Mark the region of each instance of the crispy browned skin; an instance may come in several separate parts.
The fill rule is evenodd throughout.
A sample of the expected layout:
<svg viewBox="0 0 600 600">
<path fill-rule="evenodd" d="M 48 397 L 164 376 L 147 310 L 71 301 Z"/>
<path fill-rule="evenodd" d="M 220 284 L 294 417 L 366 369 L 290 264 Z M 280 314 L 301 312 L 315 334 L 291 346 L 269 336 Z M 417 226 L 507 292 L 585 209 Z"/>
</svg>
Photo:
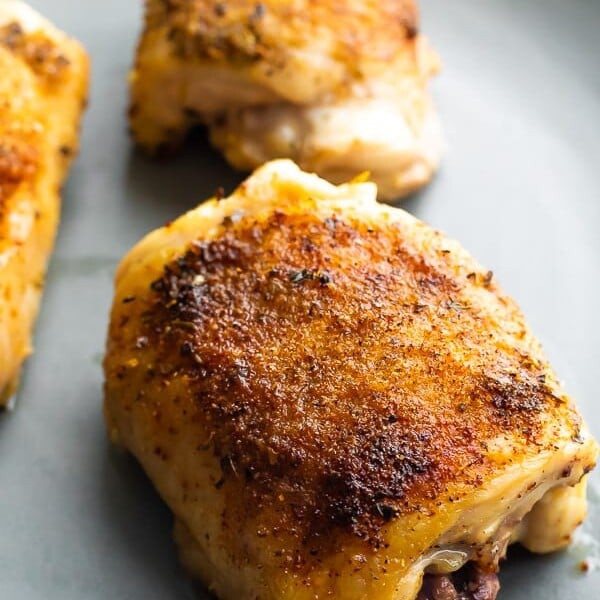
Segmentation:
<svg viewBox="0 0 600 600">
<path fill-rule="evenodd" d="M 428 80 L 439 69 L 439 59 L 419 33 L 419 16 L 415 0 L 337 0 L 325 2 L 314 0 L 216 1 L 210 0 L 147 0 L 145 24 L 131 76 L 131 129 L 138 144 L 150 152 L 168 152 L 178 147 L 191 127 L 200 123 L 208 127 L 212 141 L 234 167 L 248 171 L 274 158 L 290 157 L 306 170 L 317 172 L 332 181 L 342 182 L 367 169 L 378 184 L 381 198 L 395 199 L 427 183 L 437 167 L 443 146 L 438 122 L 427 90 Z"/>
<path fill-rule="evenodd" d="M 59 214 L 59 190 L 78 145 L 79 119 L 86 99 L 88 67 L 86 55 L 79 44 L 65 36 L 20 2 L 8 1 L 0 7 L 0 404 L 4 403 L 15 389 L 21 363 L 31 350 L 30 335 L 37 311 L 48 257 L 52 247 Z"/>
<path fill-rule="evenodd" d="M 0 31 L 0 43 L 9 50 L 16 57 L 22 60 L 40 79 L 40 83 L 50 87 L 58 85 L 68 77 L 68 68 L 71 62 L 64 50 L 48 33 L 41 30 L 26 32 L 20 22 L 14 21 L 3 26 Z"/>
<path fill-rule="evenodd" d="M 107 422 L 112 435 L 137 455 L 180 520 L 178 538 L 183 547 L 193 540 L 212 558 L 186 559 L 210 582 L 225 599 L 255 592 L 257 598 L 292 598 L 329 593 L 340 598 L 414 599 L 422 571 L 400 584 L 411 566 L 435 544 L 461 548 L 486 571 L 495 569 L 510 535 L 530 506 L 553 486 L 574 485 L 593 464 L 596 448 L 571 401 L 565 394 L 514 302 L 499 289 L 492 275 L 453 242 L 399 210 L 353 200 L 320 200 L 330 190 L 303 188 L 286 162 L 266 166 L 230 199 L 202 206 L 143 240 L 120 267 L 105 360 Z M 544 549 L 563 546 L 584 512 L 580 503 L 556 540 Z M 337 582 L 355 579 L 374 595 L 352 595 Z M 308 595 L 294 596 L 288 583 L 271 583 L 282 572 Z M 266 583 L 252 588 L 246 567 L 252 564 Z M 246 582 L 236 589 L 219 580 L 219 572 Z M 528 508 L 517 509 L 530 496 Z"/>
<path fill-rule="evenodd" d="M 309 543 L 312 535 L 329 536 L 331 529 L 346 528 L 375 543 L 382 523 L 396 515 L 416 511 L 437 497 L 463 467 L 474 467 L 468 483 L 477 486 L 477 477 L 496 467 L 486 460 L 486 441 L 510 431 L 516 447 L 527 443 L 549 448 L 553 442 L 539 433 L 568 402 L 545 383 L 546 364 L 492 336 L 485 316 L 462 297 L 465 287 L 484 286 L 513 320 L 521 318 L 511 301 L 497 294 L 496 284 L 477 272 L 456 278 L 450 257 L 442 253 L 424 258 L 394 226 L 374 228 L 357 220 L 334 216 L 323 221 L 308 214 L 291 216 L 280 212 L 261 222 L 251 218 L 227 226 L 217 241 L 193 245 L 185 255 L 167 266 L 163 278 L 156 280 L 140 333 L 158 353 L 157 362 L 167 365 L 177 356 L 177 377 L 184 377 L 189 390 L 180 407 L 182 417 L 203 423 L 210 431 L 212 449 L 223 463 L 223 482 L 243 473 L 243 494 L 236 485 L 230 501 L 242 512 L 259 510 L 283 493 L 286 499 L 279 527 L 293 525 L 296 534 Z M 575 438 L 581 421 L 575 411 L 566 413 Z M 154 371 L 147 376 L 166 380 L 172 375 Z M 454 344 L 465 345 L 457 355 Z"/>
<path fill-rule="evenodd" d="M 391 58 L 395 52 L 399 51 L 404 40 L 413 38 L 418 34 L 419 18 L 416 3 L 412 0 L 363 0 L 359 2 L 344 0 L 331 0 L 327 2 L 320 0 L 284 1 L 229 0 L 208 2 L 204 0 L 163 0 L 147 2 L 146 29 L 168 27 L 177 55 L 189 59 L 201 58 L 224 63 L 234 60 L 251 63 L 259 60 L 276 61 L 282 58 L 290 47 L 301 45 L 323 34 L 323 26 L 336 45 L 335 56 L 339 61 Z M 264 22 L 268 19 L 283 24 L 283 29 L 278 33 L 265 27 Z"/>
</svg>

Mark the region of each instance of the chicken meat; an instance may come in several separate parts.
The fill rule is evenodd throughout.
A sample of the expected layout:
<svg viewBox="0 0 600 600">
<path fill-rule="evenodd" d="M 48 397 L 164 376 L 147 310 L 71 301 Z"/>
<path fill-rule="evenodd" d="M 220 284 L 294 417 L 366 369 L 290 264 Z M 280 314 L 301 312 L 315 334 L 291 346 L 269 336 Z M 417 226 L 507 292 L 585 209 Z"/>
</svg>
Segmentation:
<svg viewBox="0 0 600 600">
<path fill-rule="evenodd" d="M 52 248 L 59 216 L 60 200 L 60 187 L 77 148 L 79 123 L 87 92 L 88 62 L 85 52 L 78 43 L 61 32 L 24 3 L 14 0 L 3 0 L 0 4 L 0 405 L 4 405 L 15 390 L 22 362 L 31 351 L 31 334 L 42 291 L 47 261 Z"/>
<path fill-rule="evenodd" d="M 598 448 L 513 301 L 500 290 L 491 273 L 474 261 L 461 246 L 403 211 L 375 201 L 376 187 L 367 181 L 337 187 L 283 159 L 263 166 L 227 199 L 213 199 L 146 237 L 125 257 L 118 270 L 105 361 L 105 415 L 110 438 L 136 456 L 176 516 L 175 536 L 185 565 L 222 599 L 299 600 L 322 598 L 389 600 L 439 600 L 439 589 L 454 590 L 448 598 L 492 600 L 498 589 L 496 570 L 509 542 L 518 541 L 537 553 L 563 548 L 586 514 L 585 474 L 594 466 Z"/>
<path fill-rule="evenodd" d="M 439 69 L 439 60 L 419 31 L 419 18 L 415 0 L 269 0 L 262 2 L 243 0 L 147 0 L 145 26 L 131 78 L 131 127 L 138 144 L 151 152 L 170 150 L 179 145 L 191 127 L 199 123 L 208 126 L 213 144 L 223 152 L 230 163 L 241 170 L 250 170 L 271 159 L 287 157 L 337 183 L 351 179 L 364 170 L 370 172 L 382 198 L 390 200 L 406 195 L 429 181 L 438 165 L 443 145 L 438 121 L 427 90 L 428 79 Z"/>
</svg>

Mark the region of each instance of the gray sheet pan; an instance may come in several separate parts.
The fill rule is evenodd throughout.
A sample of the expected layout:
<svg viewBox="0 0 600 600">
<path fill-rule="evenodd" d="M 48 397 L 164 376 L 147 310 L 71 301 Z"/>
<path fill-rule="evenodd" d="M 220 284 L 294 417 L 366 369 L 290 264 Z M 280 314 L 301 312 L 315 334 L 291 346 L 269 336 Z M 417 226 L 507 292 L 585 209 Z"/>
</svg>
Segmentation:
<svg viewBox="0 0 600 600">
<path fill-rule="evenodd" d="M 126 75 L 141 21 L 141 0 L 31 0 L 34 5 L 86 44 L 94 63 L 93 91 L 84 129 L 82 151 L 65 192 L 63 219 L 36 335 L 36 353 L 27 365 L 15 412 L 0 416 L 0 600 L 184 599 L 198 596 L 179 568 L 170 536 L 171 517 L 138 467 L 130 459 L 111 450 L 106 442 L 101 415 L 101 358 L 112 290 L 111 276 L 119 258 L 140 236 L 202 200 L 220 185 L 230 190 L 239 179 L 199 137 L 175 161 L 157 166 L 133 152 L 126 131 Z M 492 268 L 505 288 L 517 298 L 596 434 L 600 436 L 600 404 L 598 400 L 600 313 L 599 309 L 600 234 L 600 3 L 592 0 L 423 0 L 424 27 L 444 59 L 444 69 L 434 87 L 450 145 L 441 173 L 430 187 L 404 204 L 406 208 L 459 239 L 482 262 Z M 576 568 L 583 557 L 600 555 L 600 471 L 591 479 L 591 514 L 578 543 L 569 551 L 552 557 L 534 557 L 513 548 L 501 572 L 503 600 L 600 599 L 600 570 L 582 576 Z"/>
</svg>

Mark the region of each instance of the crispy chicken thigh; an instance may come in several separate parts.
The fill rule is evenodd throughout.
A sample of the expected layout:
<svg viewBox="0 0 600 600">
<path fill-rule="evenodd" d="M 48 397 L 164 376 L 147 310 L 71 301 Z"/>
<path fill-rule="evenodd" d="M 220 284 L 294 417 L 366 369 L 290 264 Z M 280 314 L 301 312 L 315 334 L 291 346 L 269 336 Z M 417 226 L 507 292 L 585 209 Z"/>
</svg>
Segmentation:
<svg viewBox="0 0 600 600">
<path fill-rule="evenodd" d="M 79 123 L 87 92 L 88 64 L 85 52 L 77 42 L 67 37 L 22 2 L 5 0 L 0 3 L 0 404 L 4 405 L 15 388 L 22 363 L 31 350 L 31 332 L 38 308 L 48 258 L 52 247 L 59 215 L 59 190 L 73 156 L 77 149 Z"/>
<path fill-rule="evenodd" d="M 131 126 L 138 144 L 152 152 L 177 146 L 195 123 L 208 125 L 212 141 L 235 167 L 246 171 L 274 158 L 287 157 L 335 182 L 342 182 L 368 169 L 378 186 L 381 198 L 393 199 L 406 194 L 427 183 L 438 164 L 442 146 L 439 125 L 426 89 L 429 77 L 438 69 L 438 59 L 418 31 L 418 13 L 414 0 L 271 0 L 263 2 L 244 0 L 147 0 L 145 28 L 132 75 Z"/>
<path fill-rule="evenodd" d="M 457 244 L 400 209 L 375 202 L 376 186 L 367 182 L 334 186 L 282 159 L 263 166 L 226 200 L 213 199 L 144 238 L 119 265 L 105 360 L 105 415 L 111 439 L 134 453 L 176 516 L 175 534 L 184 564 L 222 599 L 301 600 L 330 597 L 346 600 L 440 600 L 439 590 L 454 590 L 447 598 L 491 600 L 499 589 L 495 572 L 509 541 L 518 541 L 537 553 L 563 548 L 586 513 L 584 476 L 595 464 L 597 447 L 513 301 L 500 290 L 492 276 Z"/>
</svg>

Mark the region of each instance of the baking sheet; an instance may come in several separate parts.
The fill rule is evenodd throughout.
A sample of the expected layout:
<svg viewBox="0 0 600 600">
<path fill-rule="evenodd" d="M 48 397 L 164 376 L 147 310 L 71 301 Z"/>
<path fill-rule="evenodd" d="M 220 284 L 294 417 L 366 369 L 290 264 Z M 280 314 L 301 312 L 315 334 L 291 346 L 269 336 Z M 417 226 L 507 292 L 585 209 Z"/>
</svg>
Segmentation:
<svg viewBox="0 0 600 600">
<path fill-rule="evenodd" d="M 101 360 L 112 289 L 112 274 L 120 257 L 143 234 L 195 205 L 222 184 L 229 191 L 240 179 L 199 136 L 172 162 L 155 165 L 133 152 L 126 131 L 126 76 L 141 21 L 141 0 L 33 0 L 32 4 L 86 45 L 94 62 L 91 104 L 85 122 L 81 154 L 65 191 L 63 218 L 35 339 L 36 351 L 26 367 L 15 411 L 0 416 L 0 600 L 182 599 L 204 597 L 180 571 L 170 534 L 171 517 L 137 465 L 128 457 L 108 448 L 101 415 Z M 598 401 L 600 313 L 598 309 L 600 262 L 600 1 L 552 0 L 423 0 L 424 28 L 443 58 L 445 68 L 433 87 L 448 137 L 448 151 L 441 173 L 430 187 L 404 204 L 408 210 L 459 239 L 484 264 L 492 268 L 505 289 L 517 299 L 596 435 L 600 437 L 600 405 Z M 515 547 L 501 570 L 502 600 L 600 599 L 600 569 L 582 575 L 578 566 L 586 557 L 600 563 L 600 471 L 591 479 L 590 516 L 573 549 L 551 557 L 534 557 Z"/>
</svg>

